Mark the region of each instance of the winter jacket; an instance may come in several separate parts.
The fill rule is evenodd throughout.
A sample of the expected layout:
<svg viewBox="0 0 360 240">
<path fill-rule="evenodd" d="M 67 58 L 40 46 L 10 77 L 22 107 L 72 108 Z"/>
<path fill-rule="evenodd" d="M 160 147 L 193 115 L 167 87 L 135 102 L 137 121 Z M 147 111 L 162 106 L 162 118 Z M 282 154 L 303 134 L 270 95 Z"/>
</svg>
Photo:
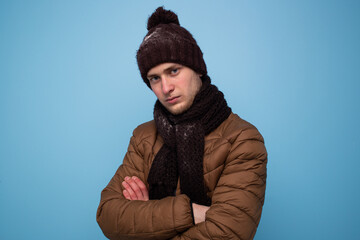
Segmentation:
<svg viewBox="0 0 360 240">
<path fill-rule="evenodd" d="M 140 201 L 126 200 L 122 194 L 123 188 L 121 183 L 126 176 L 137 176 L 146 184 L 150 168 L 156 154 L 163 144 L 163 140 L 157 133 L 154 121 L 146 122 L 135 129 L 122 165 L 118 169 L 106 188 L 102 191 L 100 204 L 97 213 L 97 221 L 104 234 L 111 240 L 124 239 L 240 239 L 244 240 L 253 239 L 260 220 L 265 193 L 267 154 L 262 136 L 254 126 L 232 113 L 219 127 L 205 137 L 204 162 L 203 160 L 204 180 L 208 196 L 212 199 L 212 203 L 206 214 L 206 221 L 194 226 L 190 200 L 185 194 L 181 194 L 178 186 L 177 195 L 158 200 Z"/>
</svg>

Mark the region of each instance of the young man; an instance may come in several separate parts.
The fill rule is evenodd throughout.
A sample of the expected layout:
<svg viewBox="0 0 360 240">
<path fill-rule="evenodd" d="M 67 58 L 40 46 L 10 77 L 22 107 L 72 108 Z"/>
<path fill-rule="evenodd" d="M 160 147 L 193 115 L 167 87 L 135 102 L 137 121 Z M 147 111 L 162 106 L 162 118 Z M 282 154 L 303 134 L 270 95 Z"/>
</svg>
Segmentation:
<svg viewBox="0 0 360 240">
<path fill-rule="evenodd" d="M 131 137 L 129 147 L 122 164 L 106 188 L 102 191 L 100 204 L 97 213 L 97 220 L 105 235 L 111 239 L 253 239 L 260 220 L 265 192 L 267 155 L 262 136 L 254 126 L 238 117 L 227 105 L 222 93 L 211 83 L 201 51 L 195 40 L 187 30 L 179 25 L 177 14 L 159 7 L 148 20 L 147 33 L 137 53 L 137 59 L 142 78 L 158 98 L 154 108 L 154 120 L 138 126 Z"/>
</svg>

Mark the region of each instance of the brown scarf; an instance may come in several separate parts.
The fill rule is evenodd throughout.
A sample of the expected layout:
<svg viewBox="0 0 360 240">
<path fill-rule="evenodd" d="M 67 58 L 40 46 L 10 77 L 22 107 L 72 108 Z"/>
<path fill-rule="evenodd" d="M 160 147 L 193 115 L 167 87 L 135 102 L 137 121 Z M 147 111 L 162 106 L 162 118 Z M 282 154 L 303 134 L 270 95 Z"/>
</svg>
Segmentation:
<svg viewBox="0 0 360 240">
<path fill-rule="evenodd" d="M 227 105 L 223 93 L 218 90 L 216 86 L 212 85 L 208 76 L 202 78 L 203 82 L 202 86 L 195 98 L 191 107 L 186 111 L 179 115 L 174 115 L 167 111 L 158 100 L 154 108 L 154 118 L 158 132 L 164 140 L 164 144 L 156 155 L 150 170 L 148 178 L 150 199 L 160 199 L 169 196 L 174 196 L 176 189 L 179 175 L 180 177 L 180 187 L 181 193 L 186 194 L 193 202 L 204 205 L 211 205 L 211 200 L 206 194 L 206 188 L 204 184 L 203 173 L 204 137 L 218 127 L 230 115 L 231 110 Z"/>
</svg>

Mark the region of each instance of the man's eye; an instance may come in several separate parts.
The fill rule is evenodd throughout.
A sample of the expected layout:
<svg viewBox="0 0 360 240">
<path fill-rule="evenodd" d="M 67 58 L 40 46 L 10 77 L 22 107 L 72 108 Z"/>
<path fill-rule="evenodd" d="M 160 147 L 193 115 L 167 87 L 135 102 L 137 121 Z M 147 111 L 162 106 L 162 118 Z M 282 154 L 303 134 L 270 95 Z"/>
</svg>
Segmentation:
<svg viewBox="0 0 360 240">
<path fill-rule="evenodd" d="M 148 81 L 152 82 L 156 81 L 160 78 L 158 76 L 154 76 L 148 79 L 150 80 Z"/>
<path fill-rule="evenodd" d="M 171 74 L 176 74 L 177 73 L 179 69 L 177 68 L 171 70 Z"/>
</svg>

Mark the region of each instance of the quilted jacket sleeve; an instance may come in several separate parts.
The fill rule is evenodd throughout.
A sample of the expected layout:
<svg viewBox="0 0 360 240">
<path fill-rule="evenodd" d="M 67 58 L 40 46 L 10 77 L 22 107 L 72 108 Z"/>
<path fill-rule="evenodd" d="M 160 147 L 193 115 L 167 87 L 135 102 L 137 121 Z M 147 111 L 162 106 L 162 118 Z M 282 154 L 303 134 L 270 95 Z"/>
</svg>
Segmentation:
<svg viewBox="0 0 360 240">
<path fill-rule="evenodd" d="M 101 193 L 101 200 L 97 212 L 97 221 L 105 236 L 112 240 L 123 239 L 168 239 L 184 231 L 193 225 L 189 198 L 185 195 L 179 195 L 175 197 L 168 197 L 160 200 L 138 201 L 130 201 L 125 199 L 122 194 L 123 188 L 121 184 L 125 176 L 138 176 L 143 182 L 147 182 L 144 175 L 144 156 L 141 148 L 142 144 L 138 143 L 134 134 L 130 141 L 130 143 L 122 165 L 119 168 L 116 173 L 107 186 Z"/>
<path fill-rule="evenodd" d="M 172 239 L 237 239 L 246 240 L 253 239 L 259 222 L 264 201 L 266 178 L 266 172 L 267 154 L 262 137 L 255 127 L 250 127 L 239 134 L 231 144 L 230 151 L 225 162 L 225 165 L 212 197 L 212 204 L 207 212 L 205 222 L 193 226 L 183 233 L 176 236 Z"/>
</svg>

